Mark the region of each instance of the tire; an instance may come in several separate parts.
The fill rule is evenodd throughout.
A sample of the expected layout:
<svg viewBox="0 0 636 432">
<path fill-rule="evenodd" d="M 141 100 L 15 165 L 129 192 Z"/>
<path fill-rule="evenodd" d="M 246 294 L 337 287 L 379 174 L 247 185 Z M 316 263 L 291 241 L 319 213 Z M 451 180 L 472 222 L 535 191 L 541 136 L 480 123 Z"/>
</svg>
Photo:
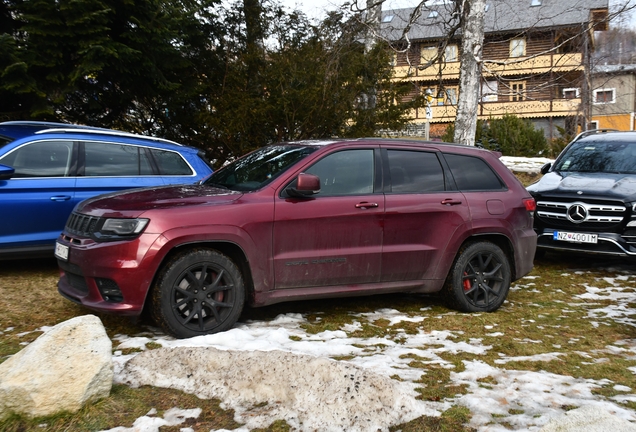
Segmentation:
<svg viewBox="0 0 636 432">
<path fill-rule="evenodd" d="M 184 338 L 220 332 L 230 329 L 237 321 L 242 311 L 245 299 L 245 290 L 242 275 L 238 268 L 227 256 L 210 249 L 194 249 L 178 256 L 167 262 L 161 271 L 153 288 L 151 312 L 156 323 L 168 333 L 178 338 Z"/>
<path fill-rule="evenodd" d="M 461 248 L 445 283 L 444 289 L 447 302 L 451 308 L 464 312 L 491 312 L 496 310 L 502 305 L 506 298 L 510 287 L 511 279 L 510 263 L 506 254 L 495 244 L 485 241 L 466 244 Z"/>
</svg>

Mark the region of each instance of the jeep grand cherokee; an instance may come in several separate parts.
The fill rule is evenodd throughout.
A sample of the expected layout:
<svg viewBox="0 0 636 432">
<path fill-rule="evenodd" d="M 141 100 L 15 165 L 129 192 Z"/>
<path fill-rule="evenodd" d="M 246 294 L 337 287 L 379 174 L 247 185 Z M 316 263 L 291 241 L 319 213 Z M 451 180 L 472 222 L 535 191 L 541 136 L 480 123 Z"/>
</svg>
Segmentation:
<svg viewBox="0 0 636 432">
<path fill-rule="evenodd" d="M 82 202 L 75 208 L 58 240 L 56 253 L 62 274 L 57 287 L 63 296 L 94 310 L 137 316 L 146 307 L 160 326 L 179 338 L 229 330 L 237 320 L 246 302 L 254 307 L 292 300 L 402 292 L 429 293 L 442 291 L 451 306 L 462 311 L 494 311 L 505 301 L 511 282 L 531 271 L 537 238 L 531 226 L 534 201 L 513 174 L 500 162 L 496 153 L 472 147 L 437 143 L 392 140 L 364 139 L 348 141 L 282 143 L 259 149 L 218 170 L 201 185 L 152 188 L 112 194 Z"/>
</svg>

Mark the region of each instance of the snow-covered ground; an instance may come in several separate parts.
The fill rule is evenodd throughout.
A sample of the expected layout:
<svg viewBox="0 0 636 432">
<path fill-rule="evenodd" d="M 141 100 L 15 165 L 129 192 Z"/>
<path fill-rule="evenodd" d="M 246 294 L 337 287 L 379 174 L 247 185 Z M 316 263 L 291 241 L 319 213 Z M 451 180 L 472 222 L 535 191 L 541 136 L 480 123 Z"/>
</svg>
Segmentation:
<svg viewBox="0 0 636 432">
<path fill-rule="evenodd" d="M 243 432 L 268 425 L 279 418 L 301 431 L 387 431 L 390 426 L 406 422 L 423 415 L 437 415 L 454 405 L 469 407 L 472 415 L 471 426 L 480 431 L 538 431 L 552 420 L 563 418 L 567 407 L 582 407 L 607 416 L 600 428 L 549 429 L 575 431 L 606 430 L 613 421 L 612 432 L 636 430 L 636 413 L 620 403 L 626 401 L 636 402 L 636 389 L 606 380 L 586 379 L 552 373 L 510 369 L 507 365 L 515 361 L 542 363 L 569 355 L 556 347 L 554 351 L 522 358 L 501 355 L 492 365 L 480 360 L 463 361 L 463 372 L 454 372 L 448 354 L 487 354 L 492 348 L 492 343 L 512 330 L 485 324 L 488 337 L 465 340 L 462 331 L 434 330 L 444 318 L 455 313 L 435 314 L 430 307 L 422 307 L 418 313 L 407 314 L 389 307 L 355 315 L 353 321 L 336 330 L 312 334 L 302 328 L 310 323 L 305 315 L 287 312 L 271 320 L 243 322 L 228 332 L 182 340 L 175 340 L 151 329 L 145 334 L 133 336 L 120 335 L 114 340 L 116 382 L 132 385 L 151 385 L 178 389 L 205 398 L 217 398 L 223 401 L 223 407 L 235 410 L 235 420 L 245 425 L 236 431 Z M 612 322 L 636 328 L 636 268 L 624 265 L 613 279 L 599 273 L 607 269 L 582 270 L 577 273 L 590 275 L 584 291 L 572 299 L 573 303 L 589 303 L 588 318 L 596 325 L 608 325 Z M 450 369 L 453 385 L 467 385 L 468 393 L 436 402 L 415 400 L 417 382 L 427 370 L 409 366 L 415 357 L 424 363 Z M 111 432 L 156 431 L 159 425 L 175 425 L 186 417 L 198 417 L 198 410 L 169 411 L 162 419 L 150 414 L 137 420 L 133 428 L 122 426 Z M 360 338 L 352 335 L 366 323 L 373 323 L 380 319 L 390 321 L 392 336 Z M 608 357 L 636 359 L 636 340 L 623 340 L 607 346 Z M 536 290 L 542 283 L 539 276 L 528 276 L 515 284 L 512 290 Z M 592 391 L 609 383 L 620 393 L 617 397 L 603 398 Z M 424 324 L 415 335 L 401 328 L 412 322 Z M 143 349 L 141 354 L 123 355 L 125 348 Z M 506 426 L 492 422 L 493 416 L 507 417 Z M 149 342 L 162 345 L 161 349 L 145 350 Z M 598 289 L 594 281 L 612 286 Z"/>
</svg>

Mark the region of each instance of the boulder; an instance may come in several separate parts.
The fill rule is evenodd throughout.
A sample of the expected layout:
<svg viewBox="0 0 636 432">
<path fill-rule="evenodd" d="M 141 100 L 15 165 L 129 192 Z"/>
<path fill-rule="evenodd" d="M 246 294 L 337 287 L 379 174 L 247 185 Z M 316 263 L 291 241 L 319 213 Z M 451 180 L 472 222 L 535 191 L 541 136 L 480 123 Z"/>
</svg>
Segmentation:
<svg viewBox="0 0 636 432">
<path fill-rule="evenodd" d="M 13 412 L 32 417 L 51 415 L 63 411 L 76 412 L 87 402 L 106 397 L 110 394 L 113 378 L 112 345 L 99 318 L 92 315 L 86 315 L 63 322 L 51 328 L 22 350 L 0 365 L 0 420 Z"/>
</svg>

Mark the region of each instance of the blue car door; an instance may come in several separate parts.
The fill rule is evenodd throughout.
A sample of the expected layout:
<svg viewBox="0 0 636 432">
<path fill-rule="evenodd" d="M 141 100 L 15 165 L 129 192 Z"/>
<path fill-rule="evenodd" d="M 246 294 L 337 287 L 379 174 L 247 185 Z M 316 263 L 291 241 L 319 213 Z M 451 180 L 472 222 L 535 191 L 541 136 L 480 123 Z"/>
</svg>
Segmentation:
<svg viewBox="0 0 636 432">
<path fill-rule="evenodd" d="M 63 229 L 66 221 L 76 202 L 74 191 L 75 185 L 74 171 L 76 160 L 77 145 L 71 140 L 45 140 L 23 144 L 0 158 L 0 164 L 14 168 L 15 172 L 11 179 L 0 181 L 0 211 L 2 223 L 0 223 L 0 248 L 11 246 L 17 250 L 52 248 L 55 240 Z"/>
</svg>

